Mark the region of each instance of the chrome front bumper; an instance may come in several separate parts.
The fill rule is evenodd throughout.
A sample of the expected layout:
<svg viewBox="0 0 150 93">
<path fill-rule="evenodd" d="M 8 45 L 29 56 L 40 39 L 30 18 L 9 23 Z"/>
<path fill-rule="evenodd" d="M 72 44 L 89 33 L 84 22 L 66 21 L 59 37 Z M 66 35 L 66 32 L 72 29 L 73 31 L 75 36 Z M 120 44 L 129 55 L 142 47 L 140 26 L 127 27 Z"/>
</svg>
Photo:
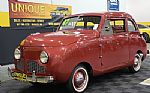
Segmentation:
<svg viewBox="0 0 150 93">
<path fill-rule="evenodd" d="M 34 73 L 36 73 L 34 70 L 31 76 L 29 76 L 23 73 L 19 73 L 14 71 L 9 68 L 8 69 L 8 75 L 14 79 L 16 80 L 30 82 L 44 83 L 52 83 L 54 81 L 54 77 L 52 76 L 36 76 L 36 74 Z"/>
</svg>

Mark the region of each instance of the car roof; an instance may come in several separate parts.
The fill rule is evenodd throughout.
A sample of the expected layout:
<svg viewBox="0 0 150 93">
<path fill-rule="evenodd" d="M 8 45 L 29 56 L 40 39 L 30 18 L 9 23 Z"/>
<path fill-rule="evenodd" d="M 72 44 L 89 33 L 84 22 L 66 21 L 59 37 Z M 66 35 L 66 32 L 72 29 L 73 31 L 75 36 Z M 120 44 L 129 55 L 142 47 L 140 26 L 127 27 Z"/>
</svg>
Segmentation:
<svg viewBox="0 0 150 93">
<path fill-rule="evenodd" d="M 123 18 L 128 17 L 126 18 L 131 18 L 133 17 L 129 14 L 125 12 L 101 12 L 99 13 L 86 13 L 76 14 L 68 16 L 68 17 L 81 16 L 106 16 L 108 18 L 115 18 L 116 17 Z"/>
</svg>

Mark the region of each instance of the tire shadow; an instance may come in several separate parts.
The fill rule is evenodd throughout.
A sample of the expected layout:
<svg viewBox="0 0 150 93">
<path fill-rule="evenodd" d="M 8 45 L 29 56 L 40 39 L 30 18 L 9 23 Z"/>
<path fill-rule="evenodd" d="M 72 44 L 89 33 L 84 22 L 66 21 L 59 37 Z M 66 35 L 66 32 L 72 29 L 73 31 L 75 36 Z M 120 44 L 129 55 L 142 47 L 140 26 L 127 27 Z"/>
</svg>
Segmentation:
<svg viewBox="0 0 150 93">
<path fill-rule="evenodd" d="M 18 93 L 70 93 L 66 90 L 68 89 L 64 86 L 66 85 L 60 84 L 51 84 L 47 85 L 42 85 L 38 87 L 36 86 L 32 86 L 32 85 L 27 88 L 21 89 L 22 90 Z M 89 87 L 91 87 L 96 84 L 98 83 L 100 85 L 109 81 L 113 82 L 114 79 L 120 77 L 122 76 L 120 75 L 126 75 L 131 73 L 127 73 L 127 70 L 123 69 L 124 70 L 120 70 L 106 74 L 105 74 L 98 76 L 92 78 L 92 82 L 90 83 Z M 85 92 L 88 92 L 89 88 L 88 90 Z"/>
<path fill-rule="evenodd" d="M 140 71 L 137 73 L 129 73 L 128 69 L 123 69 L 108 73 L 98 76 L 92 78 L 92 82 L 90 83 L 89 87 L 86 92 L 89 93 L 91 93 L 89 92 L 93 90 L 92 89 L 96 87 L 100 88 L 104 88 L 109 86 L 108 85 L 113 88 L 113 85 L 120 86 L 120 85 L 124 85 L 128 83 L 132 86 L 132 83 L 137 85 L 143 80 L 147 78 L 148 78 L 148 76 L 142 77 L 140 76 L 143 75 L 144 75 L 147 70 L 147 68 L 149 72 L 149 68 L 146 67 L 150 65 L 148 65 L 143 67 L 142 67 Z M 18 93 L 69 93 L 66 88 L 65 85 L 61 84 L 52 84 L 45 86 L 43 85 L 39 87 L 36 87 L 31 85 L 28 87 L 21 89 L 22 90 Z M 134 79 L 137 78 L 136 80 Z M 110 84 L 112 85 L 109 85 Z"/>
<path fill-rule="evenodd" d="M 64 85 L 60 85 L 59 83 L 59 85 L 55 84 L 50 84 L 48 85 L 43 85 L 36 87 L 38 86 L 34 86 L 32 85 L 29 87 L 21 90 L 19 93 L 69 93 Z"/>
</svg>

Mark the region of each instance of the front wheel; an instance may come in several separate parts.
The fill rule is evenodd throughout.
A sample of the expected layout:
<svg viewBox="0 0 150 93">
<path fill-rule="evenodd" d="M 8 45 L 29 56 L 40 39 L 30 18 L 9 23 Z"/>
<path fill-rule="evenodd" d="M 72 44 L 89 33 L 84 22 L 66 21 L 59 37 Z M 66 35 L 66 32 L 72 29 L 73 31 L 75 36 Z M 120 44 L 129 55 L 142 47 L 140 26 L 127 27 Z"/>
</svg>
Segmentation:
<svg viewBox="0 0 150 93">
<path fill-rule="evenodd" d="M 68 81 L 67 86 L 70 92 L 73 93 L 81 93 L 85 91 L 88 85 L 89 81 L 89 74 L 85 66 L 81 65 L 80 65 L 76 67 L 73 71 Z"/>
<path fill-rule="evenodd" d="M 134 62 L 133 66 L 131 66 L 129 67 L 129 71 L 134 73 L 139 71 L 141 67 L 142 63 L 142 54 L 137 53 L 135 56 L 134 61 Z"/>
</svg>

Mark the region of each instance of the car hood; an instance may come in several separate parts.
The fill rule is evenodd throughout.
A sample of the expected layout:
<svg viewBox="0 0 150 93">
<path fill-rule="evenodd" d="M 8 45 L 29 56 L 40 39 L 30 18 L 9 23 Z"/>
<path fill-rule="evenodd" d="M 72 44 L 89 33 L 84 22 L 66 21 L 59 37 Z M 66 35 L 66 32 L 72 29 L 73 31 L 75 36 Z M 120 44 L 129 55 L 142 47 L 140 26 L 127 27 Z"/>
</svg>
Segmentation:
<svg viewBox="0 0 150 93">
<path fill-rule="evenodd" d="M 49 47 L 62 46 L 68 45 L 74 43 L 78 41 L 87 40 L 94 38 L 98 36 L 99 36 L 97 31 L 57 31 L 59 32 L 43 33 L 44 34 L 36 33 L 31 35 L 27 37 L 24 41 L 23 47 L 24 46 L 45 46 Z"/>
</svg>

